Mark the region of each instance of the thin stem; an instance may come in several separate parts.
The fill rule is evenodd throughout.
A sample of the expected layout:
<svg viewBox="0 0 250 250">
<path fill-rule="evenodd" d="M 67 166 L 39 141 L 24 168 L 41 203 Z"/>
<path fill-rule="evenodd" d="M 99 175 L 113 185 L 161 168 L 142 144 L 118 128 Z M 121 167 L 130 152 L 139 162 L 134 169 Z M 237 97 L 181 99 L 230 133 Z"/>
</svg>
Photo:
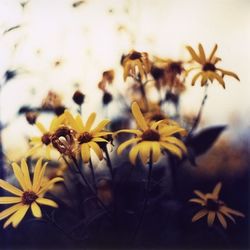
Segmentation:
<svg viewBox="0 0 250 250">
<path fill-rule="evenodd" d="M 96 181 L 94 169 L 92 161 L 92 160 L 90 157 L 89 163 L 89 167 L 91 172 L 93 184 L 96 191 Z"/>
<path fill-rule="evenodd" d="M 205 86 L 204 96 L 202 100 L 200 108 L 196 118 L 190 131 L 188 137 L 192 135 L 193 131 L 196 129 L 199 124 L 201 117 L 202 113 L 206 100 L 208 96 L 207 93 L 208 89 L 208 85 Z"/>
<path fill-rule="evenodd" d="M 137 225 L 134 233 L 132 239 L 132 244 L 136 238 L 137 235 L 143 221 L 143 220 L 148 203 L 149 195 L 150 186 L 152 173 L 152 168 L 153 164 L 152 157 L 152 151 L 150 152 L 149 167 L 147 183 L 145 191 L 145 196 L 143 204 L 142 212 Z"/>
<path fill-rule="evenodd" d="M 109 169 L 112 180 L 113 181 L 114 180 L 114 176 L 112 164 L 108 151 L 107 147 L 105 145 L 104 150 L 104 151 L 106 158 L 107 165 Z"/>
<path fill-rule="evenodd" d="M 137 78 L 134 79 L 139 83 L 140 87 L 140 89 L 142 96 L 145 106 L 146 111 L 150 110 L 149 109 L 148 101 L 147 98 L 145 88 L 145 84 L 146 86 L 147 80 L 144 84 L 141 80 L 141 77 Z"/>
<path fill-rule="evenodd" d="M 89 183 L 84 175 L 81 170 L 80 167 L 77 162 L 76 158 L 73 157 L 72 159 L 82 179 L 92 193 L 94 195 L 95 195 L 96 198 L 100 206 L 107 211 L 107 212 L 110 216 L 111 213 L 107 207 L 105 205 L 98 197 L 95 190 L 92 187 Z"/>
</svg>

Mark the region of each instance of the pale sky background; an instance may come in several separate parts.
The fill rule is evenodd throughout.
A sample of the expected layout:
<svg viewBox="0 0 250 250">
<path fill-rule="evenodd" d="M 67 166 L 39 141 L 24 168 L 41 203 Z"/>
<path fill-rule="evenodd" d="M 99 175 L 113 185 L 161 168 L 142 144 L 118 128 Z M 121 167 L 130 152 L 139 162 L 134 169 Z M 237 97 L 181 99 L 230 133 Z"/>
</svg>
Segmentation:
<svg viewBox="0 0 250 250">
<path fill-rule="evenodd" d="M 226 91 L 218 84 L 213 84 L 209 89 L 209 97 L 203 114 L 209 124 L 230 124 L 236 131 L 249 128 L 250 120 L 250 79 L 249 75 L 250 67 L 250 1 L 246 0 L 135 0 L 86 0 L 77 8 L 72 7 L 73 0 L 30 0 L 24 9 L 19 5 L 27 0 L 0 0 L 0 35 L 12 26 L 21 25 L 21 28 L 0 36 L 0 77 L 9 68 L 19 70 L 20 75 L 6 85 L 2 90 L 0 98 L 0 115 L 3 122 L 11 121 L 22 104 L 38 104 L 48 91 L 52 89 L 60 93 L 68 106 L 72 105 L 71 98 L 74 88 L 73 84 L 78 83 L 87 96 L 84 112 L 88 115 L 91 111 L 99 111 L 101 92 L 96 90 L 96 86 L 101 77 L 103 71 L 112 68 L 116 71 L 115 83 L 122 89 L 124 85 L 122 78 L 122 70 L 119 64 L 121 54 L 126 53 L 133 48 L 139 51 L 146 51 L 150 54 L 174 59 L 185 58 L 189 56 L 185 48 L 187 44 L 197 48 L 199 41 L 203 44 L 206 51 L 210 52 L 216 42 L 218 46 L 218 54 L 222 59 L 221 68 L 236 72 L 240 76 L 241 82 L 226 77 Z M 17 119 L 3 134 L 3 141 L 7 150 L 22 153 L 26 151 L 25 147 L 20 148 L 25 136 L 29 135 L 30 128 L 23 117 Z M 197 112 L 203 95 L 203 90 L 198 84 L 194 87 L 189 88 L 182 100 L 181 109 L 183 113 L 191 111 Z M 57 60 L 63 60 L 62 66 L 55 68 L 52 64 Z M 31 95 L 32 90 L 37 91 L 35 96 Z M 232 117 L 238 118 L 232 122 Z"/>
</svg>

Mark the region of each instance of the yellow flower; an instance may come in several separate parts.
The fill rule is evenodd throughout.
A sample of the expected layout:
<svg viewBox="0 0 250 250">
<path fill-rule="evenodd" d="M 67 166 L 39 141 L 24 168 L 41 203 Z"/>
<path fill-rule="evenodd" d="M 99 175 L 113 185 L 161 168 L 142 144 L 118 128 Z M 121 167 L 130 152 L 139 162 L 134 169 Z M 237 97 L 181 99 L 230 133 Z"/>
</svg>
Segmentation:
<svg viewBox="0 0 250 250">
<path fill-rule="evenodd" d="M 28 156 L 32 155 L 41 149 L 45 151 L 45 155 L 47 159 L 50 159 L 51 157 L 51 151 L 53 148 L 52 141 L 52 137 L 53 135 L 56 131 L 63 123 L 65 119 L 64 120 L 64 115 L 62 115 L 58 117 L 57 116 L 53 118 L 50 125 L 49 130 L 46 129 L 43 124 L 37 121 L 36 124 L 35 124 L 42 134 L 41 136 L 31 137 L 30 139 L 30 143 L 32 146 L 30 150 L 28 151 L 26 156 Z"/>
<path fill-rule="evenodd" d="M 183 153 L 183 152 L 187 152 L 186 148 L 182 141 L 176 138 L 174 134 L 186 131 L 182 128 L 177 126 L 172 125 L 162 124 L 162 120 L 157 122 L 153 122 L 149 125 L 144 118 L 138 105 L 136 102 L 133 102 L 132 107 L 132 112 L 135 119 L 139 128 L 140 129 L 127 129 L 118 131 L 118 133 L 123 132 L 135 134 L 135 137 L 123 143 L 118 147 L 117 152 L 119 155 L 127 147 L 132 144 L 136 144 L 130 151 L 129 156 L 131 163 L 135 164 L 138 153 L 144 165 L 149 160 L 150 152 L 152 152 L 152 158 L 153 162 L 158 161 L 161 154 L 161 149 L 166 150 L 172 154 L 176 155 L 181 158 Z"/>
<path fill-rule="evenodd" d="M 131 76 L 135 78 L 137 76 L 137 72 L 139 72 L 139 76 L 142 78 L 147 78 L 147 75 L 150 71 L 150 63 L 148 58 L 148 54 L 145 52 L 138 52 L 134 50 L 131 50 L 128 55 L 125 56 L 122 62 L 122 64 L 124 68 L 124 75 L 123 73 L 124 81 L 125 81 L 128 76 Z"/>
<path fill-rule="evenodd" d="M 244 214 L 231 208 L 227 207 L 223 201 L 219 200 L 219 195 L 222 185 L 220 181 L 214 188 L 212 192 L 212 193 L 203 194 L 203 193 L 197 190 L 193 192 L 200 198 L 193 198 L 188 201 L 192 202 L 197 203 L 201 205 L 204 208 L 198 212 L 193 216 L 192 221 L 193 222 L 194 222 L 200 219 L 206 215 L 207 215 L 207 220 L 208 226 L 212 226 L 217 215 L 217 217 L 222 226 L 226 229 L 227 227 L 227 222 L 225 219 L 226 217 L 233 221 L 235 224 L 235 220 L 232 215 L 243 217 L 245 217 Z"/>
<path fill-rule="evenodd" d="M 91 129 L 96 117 L 96 113 L 91 113 L 86 122 L 86 124 L 84 124 L 80 115 L 76 115 L 75 119 L 69 111 L 65 111 L 65 115 L 67 120 L 68 120 L 69 124 L 76 132 L 76 137 L 77 141 L 80 146 L 81 150 L 81 155 L 82 159 L 85 163 L 89 162 L 90 158 L 90 149 L 91 149 L 95 152 L 99 159 L 100 160 L 104 159 L 103 158 L 103 154 L 101 149 L 98 144 L 98 142 L 109 142 L 103 138 L 102 137 L 113 133 L 106 131 L 102 131 L 105 127 L 110 121 L 106 119 L 102 121 L 93 129 Z"/>
<path fill-rule="evenodd" d="M 223 79 L 224 76 L 227 75 L 235 78 L 239 80 L 238 76 L 234 73 L 230 71 L 224 70 L 215 66 L 221 59 L 220 58 L 215 56 L 215 55 L 217 48 L 217 43 L 214 47 L 211 53 L 207 58 L 206 56 L 203 47 L 200 43 L 198 47 L 199 51 L 199 54 L 196 54 L 196 53 L 192 47 L 188 46 L 187 47 L 188 50 L 191 55 L 193 60 L 199 64 L 200 64 L 201 68 L 197 67 L 191 68 L 188 72 L 192 71 L 194 69 L 199 69 L 199 72 L 195 74 L 192 80 L 192 84 L 193 86 L 200 76 L 201 78 L 201 86 L 207 85 L 206 84 L 209 79 L 212 83 L 214 79 L 215 80 L 217 80 L 225 89 L 225 83 Z"/>
<path fill-rule="evenodd" d="M 4 228 L 11 224 L 15 229 L 22 220 L 30 207 L 34 217 L 38 218 L 42 218 L 42 213 L 39 205 L 45 205 L 57 208 L 58 206 L 55 202 L 49 199 L 43 197 L 45 193 L 49 190 L 51 186 L 55 184 L 56 182 L 63 181 L 63 179 L 59 177 L 52 179 L 42 186 L 42 182 L 44 178 L 44 174 L 46 167 L 46 162 L 42 167 L 42 159 L 38 160 L 35 167 L 34 172 L 33 180 L 31 181 L 29 170 L 25 158 L 21 162 L 21 168 L 17 163 L 13 163 L 12 165 L 15 176 L 19 183 L 21 189 L 20 189 L 1 179 L 0 180 L 0 187 L 11 193 L 15 195 L 15 196 L 0 197 L 0 204 L 16 204 L 0 212 L 0 220 L 4 219 L 9 217 L 4 224 Z"/>
</svg>

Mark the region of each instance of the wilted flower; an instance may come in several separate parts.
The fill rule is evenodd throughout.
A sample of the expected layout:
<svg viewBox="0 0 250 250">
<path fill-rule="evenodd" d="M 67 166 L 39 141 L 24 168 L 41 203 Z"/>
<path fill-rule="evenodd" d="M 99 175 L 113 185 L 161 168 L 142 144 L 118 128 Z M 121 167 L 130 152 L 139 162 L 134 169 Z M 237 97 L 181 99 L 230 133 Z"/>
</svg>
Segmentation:
<svg viewBox="0 0 250 250">
<path fill-rule="evenodd" d="M 243 217 L 245 217 L 244 214 L 231 208 L 227 207 L 223 201 L 219 200 L 219 195 L 222 185 L 220 181 L 214 188 L 212 192 L 212 193 L 203 194 L 201 191 L 195 190 L 194 193 L 200 198 L 193 198 L 188 201 L 192 202 L 197 203 L 203 207 L 203 209 L 198 212 L 193 216 L 192 221 L 193 222 L 197 221 L 198 220 L 207 215 L 207 222 L 209 226 L 212 226 L 217 215 L 217 217 L 222 226 L 226 229 L 227 227 L 227 223 L 225 219 L 226 217 L 233 221 L 235 224 L 235 220 L 232 215 Z"/>
<path fill-rule="evenodd" d="M 52 137 L 55 131 L 63 124 L 64 120 L 65 120 L 64 115 L 61 115 L 61 116 L 53 118 L 50 125 L 49 130 L 46 129 L 43 124 L 37 121 L 35 124 L 42 134 L 41 136 L 31 137 L 30 140 L 30 144 L 32 145 L 31 149 L 27 152 L 27 156 L 33 155 L 36 152 L 41 149 L 44 149 L 45 151 L 45 155 L 47 159 L 50 159 L 51 156 L 50 153 L 53 147 L 52 142 Z"/>
<path fill-rule="evenodd" d="M 0 212 L 0 220 L 4 219 L 10 216 L 4 224 L 4 228 L 11 224 L 16 228 L 22 220 L 30 207 L 32 212 L 34 217 L 38 218 L 42 218 L 42 213 L 40 208 L 38 204 L 45 205 L 57 208 L 58 206 L 54 201 L 43 197 L 44 195 L 56 182 L 63 181 L 63 179 L 59 177 L 54 178 L 50 180 L 44 185 L 42 187 L 42 183 L 46 167 L 46 162 L 42 167 L 42 159 L 38 160 L 35 167 L 34 172 L 33 180 L 31 181 L 29 170 L 25 158 L 21 162 L 21 168 L 18 164 L 14 163 L 12 165 L 15 176 L 19 183 L 21 189 L 17 188 L 11 184 L 1 179 L 0 180 L 0 187 L 11 193 L 16 196 L 12 196 L 0 197 L 0 204 L 16 204 Z"/>
<path fill-rule="evenodd" d="M 26 121 L 27 119 L 28 123 L 32 125 L 35 124 L 36 120 L 38 116 L 38 113 L 34 111 L 29 111 L 25 113 Z"/>
<path fill-rule="evenodd" d="M 123 73 L 124 81 L 125 81 L 128 76 L 131 76 L 135 78 L 138 74 L 140 77 L 141 78 L 147 78 L 147 74 L 150 72 L 150 68 L 151 66 L 148 58 L 148 54 L 145 52 L 138 52 L 134 50 L 133 49 L 130 53 L 123 58 L 122 64 L 124 68 L 124 75 Z"/>
<path fill-rule="evenodd" d="M 53 110 L 57 107 L 62 105 L 61 97 L 56 93 L 52 91 L 49 91 L 46 97 L 43 99 L 42 104 L 42 108 L 48 110 Z"/>
<path fill-rule="evenodd" d="M 143 164 L 146 164 L 150 156 L 150 152 L 152 152 L 152 161 L 154 162 L 158 161 L 161 154 L 161 149 L 166 150 L 172 154 L 182 158 L 183 152 L 187 152 L 186 147 L 181 140 L 178 139 L 173 135 L 177 133 L 183 132 L 186 130 L 177 126 L 170 126 L 161 124 L 162 120 L 157 122 L 153 122 L 149 125 L 144 118 L 138 105 L 135 101 L 131 107 L 133 115 L 138 125 L 139 129 L 126 129 L 118 131 L 118 133 L 122 132 L 135 134 L 135 137 L 124 142 L 118 147 L 117 152 L 119 155 L 127 147 L 132 144 L 136 144 L 130 151 L 129 156 L 130 160 L 134 165 L 139 153 Z"/>
<path fill-rule="evenodd" d="M 106 90 L 107 85 L 111 84 L 113 82 L 114 78 L 114 70 L 107 70 L 109 71 L 104 71 L 102 76 L 102 80 L 98 83 L 98 88 L 105 92 Z"/>
<path fill-rule="evenodd" d="M 103 120 L 93 129 L 90 128 L 92 127 L 96 117 L 96 113 L 91 113 L 89 117 L 86 122 L 86 125 L 84 125 L 83 121 L 80 115 L 76 115 L 75 119 L 69 111 L 65 111 L 66 118 L 68 121 L 70 126 L 76 131 L 76 135 L 77 141 L 80 146 L 81 150 L 81 154 L 82 158 L 85 163 L 89 162 L 90 158 L 90 149 L 91 149 L 95 152 L 99 159 L 100 160 L 104 159 L 103 158 L 103 154 L 101 149 L 98 144 L 98 142 L 106 142 L 108 141 L 101 137 L 105 136 L 112 133 L 110 132 L 102 130 L 106 127 L 105 126 L 111 121 L 107 120 Z"/>
<path fill-rule="evenodd" d="M 214 47 L 211 53 L 207 58 L 206 56 L 203 47 L 200 43 L 198 47 L 199 49 L 199 54 L 197 54 L 191 46 L 187 46 L 187 48 L 192 57 L 192 58 L 196 63 L 200 64 L 201 67 L 195 67 L 188 70 L 187 72 L 189 72 L 195 69 L 199 69 L 199 72 L 195 74 L 192 80 L 192 84 L 193 86 L 200 76 L 201 78 L 201 86 L 205 86 L 209 79 L 212 83 L 215 79 L 216 80 L 221 84 L 224 89 L 225 87 L 225 83 L 223 79 L 224 76 L 227 75 L 233 77 L 238 80 L 239 80 L 238 76 L 234 73 L 233 72 L 224 70 L 215 66 L 221 59 L 215 55 L 217 48 L 217 43 Z"/>
</svg>

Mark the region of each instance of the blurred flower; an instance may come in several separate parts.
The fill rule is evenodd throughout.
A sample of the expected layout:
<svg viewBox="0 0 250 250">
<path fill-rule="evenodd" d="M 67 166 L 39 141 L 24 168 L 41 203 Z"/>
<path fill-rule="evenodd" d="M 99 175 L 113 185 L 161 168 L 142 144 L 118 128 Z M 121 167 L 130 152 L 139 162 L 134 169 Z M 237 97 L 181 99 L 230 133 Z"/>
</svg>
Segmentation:
<svg viewBox="0 0 250 250">
<path fill-rule="evenodd" d="M 74 91 L 76 92 L 74 93 L 72 98 L 75 103 L 79 105 L 82 105 L 84 102 L 85 96 L 81 91 L 77 90 L 78 91 Z"/>
<path fill-rule="evenodd" d="M 212 226 L 217 215 L 217 217 L 222 226 L 226 229 L 227 227 L 227 223 L 225 219 L 226 217 L 233 221 L 235 224 L 235 220 L 232 215 L 243 217 L 245 217 L 244 214 L 231 208 L 227 207 L 223 201 L 219 200 L 219 195 L 222 185 L 220 181 L 214 188 L 212 192 L 212 193 L 203 194 L 203 193 L 197 190 L 193 192 L 200 198 L 193 198 L 188 201 L 192 202 L 197 203 L 201 205 L 204 208 L 198 212 L 193 216 L 192 221 L 193 222 L 194 222 L 200 219 L 206 215 L 207 215 L 207 220 L 208 226 Z"/>
<path fill-rule="evenodd" d="M 5 181 L 0 179 L 0 187 L 11 193 L 16 196 L 12 196 L 0 197 L 0 204 L 16 204 L 0 212 L 0 220 L 4 219 L 10 216 L 4 224 L 4 228 L 11 224 L 15 229 L 22 220 L 30 207 L 34 217 L 38 218 L 42 218 L 42 213 L 40 208 L 38 204 L 45 205 L 57 208 L 58 206 L 54 201 L 43 197 L 50 187 L 57 182 L 64 180 L 60 177 L 54 178 L 49 181 L 42 188 L 41 183 L 43 179 L 46 167 L 46 162 L 42 167 L 42 159 L 39 159 L 36 164 L 34 172 L 33 180 L 31 181 L 29 169 L 24 158 L 21 162 L 21 168 L 18 164 L 14 163 L 12 165 L 15 176 L 19 183 L 21 189 L 17 188 L 11 184 Z"/>
<path fill-rule="evenodd" d="M 147 74 L 150 72 L 150 68 L 151 66 L 148 58 L 148 54 L 145 52 L 138 52 L 134 50 L 133 50 L 129 52 L 129 54 L 124 57 L 122 61 L 122 64 L 124 68 L 124 75 L 123 73 L 124 81 L 125 81 L 128 76 L 131 76 L 135 78 L 138 74 L 140 78 L 147 78 Z"/>
<path fill-rule="evenodd" d="M 53 110 L 57 107 L 62 105 L 61 97 L 56 93 L 52 91 L 49 91 L 46 97 L 43 99 L 42 104 L 42 108 L 46 110 Z"/>
<path fill-rule="evenodd" d="M 44 126 L 44 125 L 37 121 L 35 124 L 42 134 L 41 136 L 31 137 L 30 139 L 30 143 L 32 146 L 30 150 L 28 150 L 27 155 L 28 156 L 30 156 L 37 152 L 37 151 L 41 149 L 45 150 L 45 155 L 47 159 L 50 159 L 51 158 L 51 154 L 50 153 L 53 148 L 52 141 L 52 137 L 53 135 L 56 131 L 63 123 L 65 119 L 64 115 L 61 115 L 61 116 L 53 118 L 50 125 L 49 130 L 47 130 Z"/>
<path fill-rule="evenodd" d="M 103 105 L 107 105 L 111 102 L 113 98 L 111 94 L 109 92 L 105 91 L 103 94 L 102 101 Z"/>
<path fill-rule="evenodd" d="M 114 70 L 107 70 L 109 71 L 104 71 L 102 76 L 102 80 L 98 83 L 98 88 L 102 90 L 102 91 L 106 91 L 107 84 L 111 84 L 113 82 L 114 76 Z"/>
<path fill-rule="evenodd" d="M 35 124 L 36 120 L 38 116 L 38 113 L 34 111 L 29 111 L 25 113 L 25 115 L 27 122 L 31 125 Z"/>
<path fill-rule="evenodd" d="M 118 133 L 122 132 L 135 134 L 135 138 L 130 139 L 124 142 L 118 147 L 117 152 L 119 155 L 127 147 L 132 144 L 137 144 L 130 151 L 129 156 L 130 160 L 134 166 L 138 154 L 140 154 L 141 159 L 144 165 L 146 164 L 150 155 L 150 152 L 152 152 L 152 158 L 153 162 L 158 161 L 161 154 L 161 149 L 166 150 L 172 154 L 176 155 L 181 158 L 183 153 L 187 151 L 186 147 L 182 141 L 173 136 L 174 134 L 185 131 L 183 128 L 175 126 L 170 126 L 162 124 L 162 120 L 156 122 L 152 122 L 149 126 L 142 114 L 138 105 L 135 101 L 131 107 L 133 115 L 138 125 L 139 129 L 126 129 L 118 131 Z"/>
<path fill-rule="evenodd" d="M 221 84 L 224 89 L 225 87 L 225 83 L 223 79 L 224 76 L 227 75 L 233 77 L 238 80 L 239 80 L 238 76 L 234 73 L 233 72 L 224 70 L 215 66 L 221 59 L 215 55 L 217 48 L 217 43 L 214 47 L 211 53 L 207 58 L 206 56 L 203 47 L 200 43 L 198 47 L 199 51 L 198 55 L 191 46 L 187 46 L 187 48 L 192 58 L 196 63 L 200 64 L 201 67 L 195 67 L 191 68 L 186 72 L 188 73 L 194 69 L 198 69 L 200 71 L 199 72 L 195 74 L 192 80 L 192 85 L 194 85 L 198 78 L 201 77 L 201 86 L 205 86 L 208 80 L 210 80 L 212 84 L 213 80 L 216 80 Z"/>
<path fill-rule="evenodd" d="M 90 158 L 90 149 L 91 149 L 95 152 L 99 159 L 100 160 L 104 159 L 103 158 L 103 154 L 98 142 L 106 142 L 108 141 L 103 138 L 102 137 L 113 133 L 106 131 L 103 130 L 105 127 L 110 121 L 106 119 L 102 121 L 93 129 L 90 128 L 92 127 L 96 117 L 96 113 L 91 113 L 87 120 L 85 126 L 80 115 L 76 115 L 75 119 L 69 111 L 65 111 L 65 115 L 67 120 L 68 120 L 70 126 L 76 131 L 76 135 L 77 141 L 80 146 L 81 150 L 81 154 L 82 158 L 85 163 L 89 162 Z"/>
</svg>

